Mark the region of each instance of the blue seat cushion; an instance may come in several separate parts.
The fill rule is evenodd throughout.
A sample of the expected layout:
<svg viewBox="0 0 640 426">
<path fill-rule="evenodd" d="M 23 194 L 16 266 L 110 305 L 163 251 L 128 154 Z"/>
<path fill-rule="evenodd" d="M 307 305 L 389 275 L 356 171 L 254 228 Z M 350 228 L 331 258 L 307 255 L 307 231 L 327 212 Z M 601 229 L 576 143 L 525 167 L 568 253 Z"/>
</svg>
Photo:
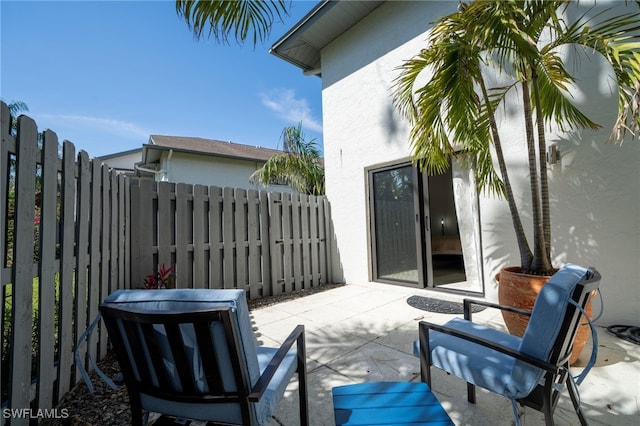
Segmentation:
<svg viewBox="0 0 640 426">
<path fill-rule="evenodd" d="M 332 389 L 335 420 L 336 426 L 345 425 L 415 425 L 450 426 L 454 424 L 440 403 L 430 390 L 426 383 L 396 382 L 368 382 L 358 384 L 336 387 Z"/>
<path fill-rule="evenodd" d="M 429 343 L 431 351 L 431 362 L 435 366 L 476 385 L 513 399 L 522 398 L 529 394 L 539 382 L 544 374 L 543 370 L 489 348 L 443 333 L 429 330 Z M 589 270 L 569 263 L 560 270 L 543 286 L 535 303 L 529 323 L 522 338 L 459 318 L 455 318 L 446 323 L 444 327 L 468 333 L 500 344 L 542 360 L 547 361 L 555 344 L 572 294 L 577 284 L 589 276 Z M 419 339 L 414 344 L 414 355 L 419 356 Z"/>
<path fill-rule="evenodd" d="M 512 374 L 515 363 L 515 359 L 499 352 L 451 335 L 429 330 L 429 343 L 431 351 L 431 361 L 433 365 L 456 376 L 461 378 L 468 382 L 503 395 L 517 398 L 528 394 L 536 383 L 524 383 L 513 380 Z M 522 339 L 504 332 L 459 318 L 454 318 L 443 325 L 445 327 L 474 335 L 500 344 L 515 350 L 519 348 Z M 414 354 L 419 357 L 420 345 L 418 339 L 414 343 Z"/>
</svg>

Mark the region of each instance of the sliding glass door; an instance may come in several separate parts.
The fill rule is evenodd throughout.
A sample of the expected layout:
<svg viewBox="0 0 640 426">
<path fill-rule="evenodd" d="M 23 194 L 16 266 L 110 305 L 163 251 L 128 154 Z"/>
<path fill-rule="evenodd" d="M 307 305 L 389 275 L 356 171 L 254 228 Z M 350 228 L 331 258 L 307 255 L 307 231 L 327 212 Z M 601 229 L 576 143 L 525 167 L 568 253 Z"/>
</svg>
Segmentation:
<svg viewBox="0 0 640 426">
<path fill-rule="evenodd" d="M 370 230 L 371 276 L 373 280 L 419 287 L 428 287 L 473 293 L 483 292 L 479 271 L 479 222 L 477 218 L 477 204 L 467 172 L 455 166 L 442 175 L 428 177 L 420 172 L 409 162 L 367 169 L 368 179 Z"/>
<path fill-rule="evenodd" d="M 416 224 L 416 193 L 420 190 L 420 186 L 416 179 L 414 167 L 406 164 L 372 171 L 369 175 L 370 199 L 370 208 L 374 230 L 373 239 L 374 275 L 377 279 L 395 281 L 418 285 L 421 281 L 421 270 L 416 253 L 418 249 L 418 240 Z"/>
</svg>

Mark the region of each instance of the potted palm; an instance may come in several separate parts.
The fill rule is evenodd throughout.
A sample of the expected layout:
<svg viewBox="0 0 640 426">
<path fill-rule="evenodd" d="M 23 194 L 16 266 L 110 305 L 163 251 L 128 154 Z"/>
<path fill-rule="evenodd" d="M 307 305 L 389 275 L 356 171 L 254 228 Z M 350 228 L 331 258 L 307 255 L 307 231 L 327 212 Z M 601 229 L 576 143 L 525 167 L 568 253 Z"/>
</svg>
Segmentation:
<svg viewBox="0 0 640 426">
<path fill-rule="evenodd" d="M 394 104 L 411 124 L 410 137 L 413 159 L 428 175 L 441 173 L 449 167 L 451 157 L 461 153 L 471 154 L 475 163 L 475 178 L 478 189 L 504 197 L 508 204 L 520 255 L 520 264 L 500 272 L 499 295 L 509 286 L 505 280 L 508 271 L 542 283 L 555 271 L 551 259 L 551 228 L 547 162 L 547 130 L 552 126 L 563 131 L 600 128 L 571 102 L 571 86 L 578 78 L 567 70 L 560 48 L 566 45 L 583 46 L 601 54 L 615 71 L 618 105 L 617 118 L 610 140 L 620 143 L 627 134 L 635 136 L 640 128 L 639 98 L 640 94 L 640 13 L 635 12 L 612 16 L 610 11 L 586 13 L 572 23 L 563 18 L 569 1 L 475 1 L 460 6 L 457 12 L 441 18 L 434 23 L 426 48 L 401 65 L 394 89 Z M 533 245 L 529 245 L 509 175 L 496 113 L 512 91 L 517 91 L 525 128 L 522 152 L 527 160 L 530 190 Z M 418 84 L 424 72 L 432 75 L 426 85 Z M 500 76 L 501 84 L 490 83 L 489 75 Z M 517 291 L 522 294 L 529 291 L 520 287 Z"/>
</svg>

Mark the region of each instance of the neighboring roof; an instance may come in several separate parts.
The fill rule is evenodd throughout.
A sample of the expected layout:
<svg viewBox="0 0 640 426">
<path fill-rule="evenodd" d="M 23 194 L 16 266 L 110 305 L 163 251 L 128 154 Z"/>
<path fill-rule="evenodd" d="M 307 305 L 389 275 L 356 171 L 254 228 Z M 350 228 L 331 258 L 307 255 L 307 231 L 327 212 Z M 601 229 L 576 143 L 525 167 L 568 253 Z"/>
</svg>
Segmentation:
<svg viewBox="0 0 640 426">
<path fill-rule="evenodd" d="M 322 49 L 349 29 L 382 4 L 384 1 L 336 1 L 322 0 L 303 18 L 271 47 L 270 53 L 302 69 L 305 74 L 317 75 L 321 74 L 321 62 L 320 53 Z"/>
<path fill-rule="evenodd" d="M 165 151 L 171 149 L 176 151 L 199 154 L 214 155 L 223 157 L 249 160 L 266 161 L 275 154 L 284 152 L 277 150 L 256 146 L 252 146 L 216 140 L 193 137 L 165 136 L 161 135 L 151 135 L 149 139 L 149 143 L 144 146 L 143 162 L 148 163 L 153 162 L 158 160 L 149 158 L 151 150 L 158 151 Z"/>
</svg>

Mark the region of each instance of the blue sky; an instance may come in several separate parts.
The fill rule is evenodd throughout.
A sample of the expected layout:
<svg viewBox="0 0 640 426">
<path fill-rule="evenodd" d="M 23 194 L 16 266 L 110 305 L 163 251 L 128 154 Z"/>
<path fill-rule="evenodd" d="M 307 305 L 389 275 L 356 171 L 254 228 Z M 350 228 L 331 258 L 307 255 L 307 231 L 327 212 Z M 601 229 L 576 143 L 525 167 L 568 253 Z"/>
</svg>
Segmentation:
<svg viewBox="0 0 640 426">
<path fill-rule="evenodd" d="M 174 1 L 2 1 L 0 5 L 1 35 L 0 95 L 5 102 L 24 101 L 29 107 L 28 115 L 35 119 L 40 130 L 49 128 L 57 133 L 60 140 L 67 139 L 93 157 L 141 147 L 151 134 L 200 137 L 274 148 L 279 146 L 282 129 L 302 121 L 307 139 L 315 138 L 322 146 L 321 81 L 318 77 L 304 76 L 301 70 L 268 53 L 269 47 L 315 5 L 317 1 L 295 1 L 291 3 L 289 16 L 274 25 L 269 41 L 253 46 L 252 41 L 240 46 L 232 39 L 227 45 L 211 40 L 196 40 L 184 21 L 176 14 Z"/>
</svg>

